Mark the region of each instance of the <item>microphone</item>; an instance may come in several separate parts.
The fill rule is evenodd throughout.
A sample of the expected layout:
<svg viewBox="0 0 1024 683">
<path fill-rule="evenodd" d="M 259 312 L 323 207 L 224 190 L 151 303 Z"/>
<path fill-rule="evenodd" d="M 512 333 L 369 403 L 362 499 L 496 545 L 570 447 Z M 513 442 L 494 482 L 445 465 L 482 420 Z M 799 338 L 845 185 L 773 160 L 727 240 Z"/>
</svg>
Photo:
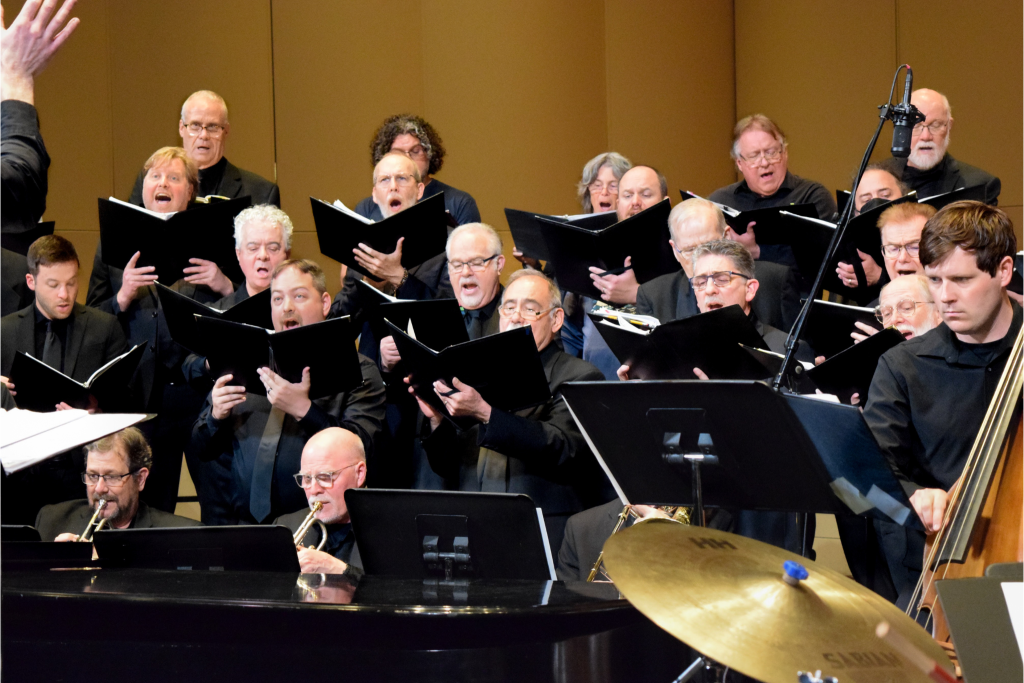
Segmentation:
<svg viewBox="0 0 1024 683">
<path fill-rule="evenodd" d="M 891 151 L 893 157 L 902 158 L 909 157 L 911 152 L 913 127 L 919 122 L 923 122 L 925 118 L 915 106 L 910 103 L 910 98 L 912 90 L 913 74 L 910 66 L 905 64 L 906 71 L 905 88 L 902 102 L 892 108 L 891 119 L 894 125 L 892 146 Z"/>
</svg>

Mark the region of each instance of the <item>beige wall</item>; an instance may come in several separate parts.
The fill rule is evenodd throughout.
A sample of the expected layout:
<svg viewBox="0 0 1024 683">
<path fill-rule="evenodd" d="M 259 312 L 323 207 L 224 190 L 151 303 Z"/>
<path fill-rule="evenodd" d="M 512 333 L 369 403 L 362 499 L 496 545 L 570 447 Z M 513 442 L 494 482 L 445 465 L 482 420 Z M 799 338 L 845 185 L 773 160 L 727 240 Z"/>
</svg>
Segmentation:
<svg viewBox="0 0 1024 683">
<path fill-rule="evenodd" d="M 783 4 L 766 0 L 736 0 L 736 104 L 739 117 L 759 111 L 775 119 L 790 138 L 790 170 L 825 184 L 830 189 L 847 189 L 877 123 L 877 105 L 885 102 L 896 67 L 905 62 L 914 67 L 914 88 L 931 87 L 948 95 L 956 118 L 950 150 L 955 157 L 999 176 L 1003 186 L 1000 202 L 1014 221 L 1020 240 L 1024 213 L 1021 116 L 1024 111 L 1022 55 L 1022 4 L 1015 0 L 993 0 L 971 3 L 912 0 L 864 0 L 854 3 L 831 0 L 791 0 Z M 891 125 L 885 125 L 873 158 L 886 157 L 891 144 Z M 895 97 L 902 97 L 902 74 Z"/>
<path fill-rule="evenodd" d="M 484 219 L 508 236 L 503 207 L 558 213 L 577 211 L 573 188 L 585 160 L 610 148 L 665 172 L 674 198 L 682 188 L 704 194 L 735 179 L 727 151 L 735 117 L 759 110 L 777 118 L 790 137 L 793 170 L 833 188 L 846 186 L 876 121 L 875 106 L 883 100 L 897 63 L 911 61 L 919 84 L 943 90 L 952 100 L 956 122 L 951 152 L 1002 177 L 1003 200 L 1019 228 L 1024 217 L 1021 167 L 1022 61 L 1020 2 L 926 3 L 920 0 L 811 1 L 591 0 L 545 1 L 388 0 L 329 3 L 299 0 L 156 1 L 90 0 L 75 9 L 83 25 L 39 81 L 37 98 L 52 162 L 47 216 L 78 245 L 88 272 L 97 239 L 96 197 L 126 196 L 143 161 L 155 148 L 179 142 L 176 125 L 179 105 L 192 90 L 209 87 L 225 95 L 231 107 L 230 160 L 272 179 L 277 174 L 285 207 L 297 226 L 295 254 L 324 260 L 335 288 L 337 265 L 319 256 L 307 197 L 356 202 L 369 192 L 369 139 L 382 118 L 401 111 L 419 112 L 442 132 L 449 154 L 439 178 L 475 195 Z M 888 148 L 888 129 L 880 140 L 879 156 Z M 9 20 L 21 5 L 5 4 Z"/>
</svg>

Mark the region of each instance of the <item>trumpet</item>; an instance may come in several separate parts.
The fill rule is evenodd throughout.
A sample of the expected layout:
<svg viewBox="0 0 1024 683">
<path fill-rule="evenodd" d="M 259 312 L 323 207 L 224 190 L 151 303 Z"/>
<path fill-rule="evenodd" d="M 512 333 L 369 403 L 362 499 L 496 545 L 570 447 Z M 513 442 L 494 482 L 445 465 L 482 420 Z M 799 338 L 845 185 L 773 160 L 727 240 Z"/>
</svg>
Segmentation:
<svg viewBox="0 0 1024 683">
<path fill-rule="evenodd" d="M 691 525 L 691 508 L 687 507 L 661 506 L 656 509 L 668 516 L 669 521 L 687 525 Z M 620 530 L 628 517 L 638 518 L 637 524 L 653 519 L 663 519 L 655 516 L 640 518 L 631 505 L 626 505 L 620 513 L 615 527 L 612 532 L 612 536 Z M 594 581 L 603 563 L 603 548 L 586 579 L 587 583 Z"/>
<path fill-rule="evenodd" d="M 97 499 L 94 512 L 78 540 L 80 542 L 92 542 L 93 534 L 97 531 L 101 530 L 108 520 L 103 518 L 96 523 L 97 518 L 107 505 L 107 499 L 101 497 Z"/>
<path fill-rule="evenodd" d="M 293 536 L 293 541 L 298 549 L 302 548 L 301 541 L 314 523 L 320 525 L 321 535 L 321 540 L 319 544 L 315 549 L 320 551 L 326 543 L 328 532 L 325 524 L 315 516 L 323 507 L 322 502 L 316 500 L 311 507 L 311 510 L 303 522 Z"/>
</svg>

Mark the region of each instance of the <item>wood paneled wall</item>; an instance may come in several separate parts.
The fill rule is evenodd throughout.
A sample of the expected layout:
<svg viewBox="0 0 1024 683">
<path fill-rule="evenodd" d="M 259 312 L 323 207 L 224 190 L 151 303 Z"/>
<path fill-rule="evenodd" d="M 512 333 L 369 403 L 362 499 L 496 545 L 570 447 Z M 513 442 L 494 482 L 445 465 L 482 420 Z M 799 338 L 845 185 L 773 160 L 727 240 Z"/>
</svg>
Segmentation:
<svg viewBox="0 0 1024 683">
<path fill-rule="evenodd" d="M 483 218 L 508 237 L 504 206 L 554 213 L 577 212 L 574 186 L 584 162 L 601 151 L 614 150 L 664 171 L 675 198 L 680 188 L 705 193 L 734 180 L 735 169 L 727 154 L 735 118 L 759 110 L 777 119 L 790 137 L 792 170 L 834 188 L 846 186 L 876 121 L 875 106 L 883 100 L 897 64 L 907 60 L 915 67 L 916 84 L 944 91 L 952 101 L 956 123 L 950 152 L 1003 178 L 1002 205 L 1022 224 L 1022 8 L 1009 0 L 967 4 L 916 0 L 815 1 L 575 0 L 561 1 L 357 0 L 341 3 L 289 0 L 157 1 L 91 0 L 75 9 L 83 25 L 37 83 L 37 100 L 52 161 L 47 215 L 80 248 L 86 278 L 98 238 L 96 197 L 127 196 L 142 162 L 160 146 L 177 143 L 178 108 L 189 93 L 205 87 L 221 93 L 229 103 L 232 128 L 226 154 L 235 164 L 277 180 L 297 230 L 294 254 L 320 259 L 337 287 L 337 265 L 318 255 L 308 196 L 356 203 L 370 191 L 370 137 L 383 117 L 405 111 L 422 114 L 441 132 L 449 153 L 439 178 L 476 196 Z M 9 21 L 22 3 L 4 4 Z M 889 147 L 885 133 L 879 143 L 879 156 Z"/>
</svg>

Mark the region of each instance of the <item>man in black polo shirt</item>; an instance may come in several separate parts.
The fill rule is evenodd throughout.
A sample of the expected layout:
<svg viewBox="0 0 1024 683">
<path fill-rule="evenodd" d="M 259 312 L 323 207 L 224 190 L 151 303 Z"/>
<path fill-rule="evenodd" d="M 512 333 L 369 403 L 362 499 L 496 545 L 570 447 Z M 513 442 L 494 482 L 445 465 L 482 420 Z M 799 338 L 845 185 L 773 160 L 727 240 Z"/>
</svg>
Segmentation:
<svg viewBox="0 0 1024 683">
<path fill-rule="evenodd" d="M 836 212 L 836 204 L 830 192 L 821 184 L 795 175 L 788 171 L 788 142 L 783 132 L 773 121 L 763 114 L 754 114 L 740 120 L 734 128 L 734 140 L 730 154 L 745 179 L 714 191 L 707 199 L 743 211 L 796 204 L 813 203 L 820 219 L 832 220 Z M 786 245 L 758 245 L 751 224 L 744 235 L 739 235 L 735 238 L 749 249 L 754 258 L 772 261 L 795 267 L 796 263 L 790 247 Z"/>
<path fill-rule="evenodd" d="M 921 235 L 920 258 L 943 323 L 931 331 L 902 343 L 882 356 L 874 377 L 864 415 L 880 446 L 893 465 L 920 519 L 930 532 L 940 529 L 950 492 L 963 473 L 964 466 L 1012 346 L 1021 329 L 1022 311 L 1005 293 L 1012 274 L 1016 242 L 1011 221 L 1003 211 L 978 202 L 959 202 L 949 205 L 928 220 Z M 906 607 L 922 567 L 924 534 L 891 524 L 877 524 L 892 579 L 899 595 L 898 606 Z"/>
</svg>

